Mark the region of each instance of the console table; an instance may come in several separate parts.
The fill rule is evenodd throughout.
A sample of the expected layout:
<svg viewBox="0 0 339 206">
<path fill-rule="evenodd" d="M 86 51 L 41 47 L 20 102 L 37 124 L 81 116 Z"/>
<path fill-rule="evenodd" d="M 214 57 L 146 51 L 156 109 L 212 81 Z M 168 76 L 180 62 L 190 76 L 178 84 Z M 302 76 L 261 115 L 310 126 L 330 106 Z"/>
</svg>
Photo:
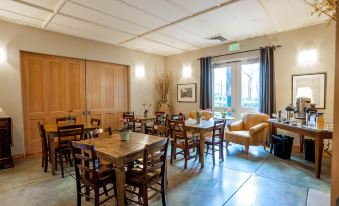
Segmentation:
<svg viewBox="0 0 339 206">
<path fill-rule="evenodd" d="M 271 149 L 270 153 L 271 152 L 272 154 L 272 135 L 277 133 L 277 128 L 284 130 L 295 133 L 299 134 L 300 138 L 300 151 L 303 152 L 303 144 L 304 136 L 308 136 L 314 138 L 315 142 L 315 177 L 320 178 L 322 159 L 324 145 L 323 140 L 326 139 L 332 139 L 332 135 L 333 131 L 332 130 L 322 129 L 313 128 L 302 125 L 295 126 L 281 122 L 276 121 L 275 119 L 271 119 L 270 121 L 269 119 L 269 137 Z"/>
<path fill-rule="evenodd" d="M 13 161 L 13 159 L 11 155 L 12 135 L 12 122 L 10 117 L 0 117 L 0 168 L 7 168 L 12 167 L 14 166 Z"/>
</svg>

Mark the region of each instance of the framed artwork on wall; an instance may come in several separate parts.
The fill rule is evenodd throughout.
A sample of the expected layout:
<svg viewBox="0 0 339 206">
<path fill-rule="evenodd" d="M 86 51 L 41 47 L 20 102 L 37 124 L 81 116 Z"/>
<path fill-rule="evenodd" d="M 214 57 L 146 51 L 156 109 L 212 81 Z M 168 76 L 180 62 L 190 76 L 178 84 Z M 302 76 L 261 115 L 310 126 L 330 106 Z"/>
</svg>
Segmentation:
<svg viewBox="0 0 339 206">
<path fill-rule="evenodd" d="M 180 102 L 196 102 L 196 83 L 190 83 L 188 84 L 178 84 L 177 87 L 177 101 Z"/>
<path fill-rule="evenodd" d="M 292 75 L 292 103 L 295 107 L 296 105 L 296 99 L 299 97 L 307 97 L 311 98 L 311 103 L 312 103 L 316 104 L 316 108 L 319 109 L 325 109 L 326 105 L 326 73 L 314 73 L 312 74 L 304 74 Z"/>
</svg>

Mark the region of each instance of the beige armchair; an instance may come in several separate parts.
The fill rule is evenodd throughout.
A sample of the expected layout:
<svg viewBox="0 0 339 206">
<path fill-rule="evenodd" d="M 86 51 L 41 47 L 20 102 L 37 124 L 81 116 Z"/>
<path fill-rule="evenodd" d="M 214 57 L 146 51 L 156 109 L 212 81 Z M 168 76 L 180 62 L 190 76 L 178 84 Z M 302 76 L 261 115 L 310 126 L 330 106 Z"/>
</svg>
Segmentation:
<svg viewBox="0 0 339 206">
<path fill-rule="evenodd" d="M 250 144 L 251 145 L 256 146 L 263 145 L 265 149 L 269 123 L 268 125 L 269 116 L 265 114 L 259 113 L 249 113 L 243 115 L 242 120 L 232 123 L 227 126 L 229 131 L 225 133 L 226 149 L 230 141 L 237 144 L 245 145 L 245 150 L 247 156 L 248 154 Z"/>
</svg>

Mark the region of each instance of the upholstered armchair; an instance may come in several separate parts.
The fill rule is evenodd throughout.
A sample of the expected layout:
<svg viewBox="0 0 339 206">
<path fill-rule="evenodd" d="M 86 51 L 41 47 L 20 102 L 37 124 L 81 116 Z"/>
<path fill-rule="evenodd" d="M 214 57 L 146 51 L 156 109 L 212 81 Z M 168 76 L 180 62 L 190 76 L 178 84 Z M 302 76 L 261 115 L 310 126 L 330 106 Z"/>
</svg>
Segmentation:
<svg viewBox="0 0 339 206">
<path fill-rule="evenodd" d="M 229 131 L 225 133 L 226 149 L 228 146 L 229 142 L 234 142 L 232 143 L 240 144 L 245 146 L 245 152 L 248 156 L 249 146 L 251 145 L 256 146 L 263 145 L 265 149 L 269 123 L 268 125 L 269 116 L 265 114 L 259 113 L 249 113 L 243 115 L 242 120 L 232 123 L 227 126 Z"/>
</svg>

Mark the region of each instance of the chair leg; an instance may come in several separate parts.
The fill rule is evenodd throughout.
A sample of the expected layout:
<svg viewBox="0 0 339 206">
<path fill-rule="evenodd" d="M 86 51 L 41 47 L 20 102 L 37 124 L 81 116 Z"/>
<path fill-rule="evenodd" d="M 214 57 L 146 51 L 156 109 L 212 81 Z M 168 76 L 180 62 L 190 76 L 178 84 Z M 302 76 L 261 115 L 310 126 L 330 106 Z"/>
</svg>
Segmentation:
<svg viewBox="0 0 339 206">
<path fill-rule="evenodd" d="M 143 204 L 144 206 L 148 206 L 148 194 L 147 187 L 143 187 Z"/>
<path fill-rule="evenodd" d="M 173 162 L 173 157 L 174 153 L 173 155 L 175 149 L 173 145 L 173 143 L 171 147 L 171 151 L 170 164 L 174 163 Z"/>
<path fill-rule="evenodd" d="M 245 145 L 245 153 L 248 157 L 249 151 L 249 145 Z"/>
<path fill-rule="evenodd" d="M 215 165 L 215 146 L 213 142 L 212 147 L 212 153 L 213 161 L 213 165 Z"/>
<path fill-rule="evenodd" d="M 207 145 L 206 154 L 205 156 L 207 157 L 209 148 L 209 145 Z"/>
<path fill-rule="evenodd" d="M 41 165 L 41 167 L 44 167 L 44 158 L 45 160 L 44 156 L 43 152 L 42 152 Z"/>
<path fill-rule="evenodd" d="M 57 170 L 58 161 L 58 157 L 59 153 L 57 152 L 55 152 L 55 159 L 54 157 L 55 161 L 55 170 Z"/>
<path fill-rule="evenodd" d="M 81 197 L 82 197 L 80 193 L 79 192 L 78 190 L 77 192 L 77 206 L 81 206 Z"/>
<path fill-rule="evenodd" d="M 163 206 L 166 206 L 166 199 L 167 189 L 166 187 L 167 183 L 165 186 L 165 181 L 167 181 L 167 179 L 163 177 L 161 181 L 161 190 L 162 202 Z"/>
<path fill-rule="evenodd" d="M 94 201 L 95 199 L 95 206 L 99 206 L 99 189 L 100 188 L 96 187 L 94 189 L 95 196 Z"/>
<path fill-rule="evenodd" d="M 230 142 L 226 140 L 225 143 L 226 141 L 226 149 L 228 149 L 229 143 Z"/>
<path fill-rule="evenodd" d="M 69 163 L 73 168 L 73 162 L 71 158 L 70 154 L 66 155 L 68 156 Z"/>
<path fill-rule="evenodd" d="M 220 155 L 223 162 L 224 160 L 224 153 L 223 155 L 224 151 L 223 153 L 224 148 L 223 147 L 223 142 L 221 142 L 219 146 Z M 220 158 L 220 157 L 219 156 L 219 158 Z"/>
<path fill-rule="evenodd" d="M 187 169 L 188 153 L 188 149 L 185 149 L 184 152 L 184 158 L 185 162 L 184 165 L 184 169 Z"/>
<path fill-rule="evenodd" d="M 49 162 L 48 161 L 48 157 L 46 154 L 44 157 L 44 172 L 47 172 Z"/>
<path fill-rule="evenodd" d="M 108 196 L 108 193 L 106 185 L 102 187 L 104 188 L 103 189 L 106 196 Z"/>
<path fill-rule="evenodd" d="M 61 152 L 59 152 L 59 160 L 61 172 L 62 174 L 62 178 L 64 178 L 64 169 L 63 160 L 63 156 Z"/>
</svg>

